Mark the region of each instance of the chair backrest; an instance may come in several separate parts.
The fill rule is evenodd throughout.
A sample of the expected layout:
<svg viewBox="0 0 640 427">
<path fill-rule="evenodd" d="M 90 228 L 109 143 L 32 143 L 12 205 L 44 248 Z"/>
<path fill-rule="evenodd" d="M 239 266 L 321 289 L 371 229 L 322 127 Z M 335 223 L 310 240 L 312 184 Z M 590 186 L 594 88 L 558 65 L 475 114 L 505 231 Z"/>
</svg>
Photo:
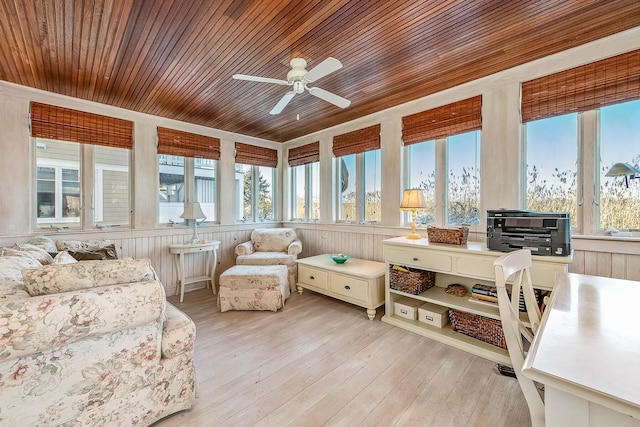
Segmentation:
<svg viewBox="0 0 640 427">
<path fill-rule="evenodd" d="M 251 234 L 251 239 L 253 243 L 255 251 L 260 252 L 286 252 L 290 244 L 297 239 L 296 233 L 293 228 L 268 228 L 264 229 L 254 229 Z"/>
<path fill-rule="evenodd" d="M 532 264 L 531 253 L 527 248 L 499 257 L 494 263 L 499 310 L 508 351 L 515 373 L 528 405 L 533 426 L 544 426 L 544 400 L 534 381 L 523 375 L 522 370 L 526 353 L 523 339 L 531 343 L 533 336 L 538 330 L 541 316 L 532 284 L 529 270 Z M 528 325 L 521 319 L 519 312 L 520 301 L 522 295 L 525 303 Z M 507 281 L 511 282 L 511 297 L 508 293 Z"/>
</svg>

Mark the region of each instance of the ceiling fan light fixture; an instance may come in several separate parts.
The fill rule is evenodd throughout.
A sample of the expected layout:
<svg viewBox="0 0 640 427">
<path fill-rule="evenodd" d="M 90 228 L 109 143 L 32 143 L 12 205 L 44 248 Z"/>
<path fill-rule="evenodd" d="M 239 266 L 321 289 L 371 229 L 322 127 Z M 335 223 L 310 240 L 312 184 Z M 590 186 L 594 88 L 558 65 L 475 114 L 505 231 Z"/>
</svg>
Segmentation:
<svg viewBox="0 0 640 427">
<path fill-rule="evenodd" d="M 296 94 L 300 94 L 304 92 L 305 88 L 305 86 L 303 82 L 300 80 L 298 80 L 293 82 L 293 90 Z"/>
</svg>

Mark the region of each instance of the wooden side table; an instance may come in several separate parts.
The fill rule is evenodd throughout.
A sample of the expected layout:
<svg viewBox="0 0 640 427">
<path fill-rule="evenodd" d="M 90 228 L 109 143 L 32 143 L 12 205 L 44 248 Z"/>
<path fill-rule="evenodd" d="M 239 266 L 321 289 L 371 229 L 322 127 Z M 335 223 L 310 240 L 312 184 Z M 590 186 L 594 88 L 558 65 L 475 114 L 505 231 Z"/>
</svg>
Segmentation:
<svg viewBox="0 0 640 427">
<path fill-rule="evenodd" d="M 177 271 L 178 281 L 176 289 L 176 294 L 180 293 L 180 302 L 183 302 L 184 288 L 186 284 L 205 281 L 208 289 L 210 283 L 214 294 L 216 293 L 214 276 L 217 263 L 217 256 L 216 251 L 220 246 L 220 241 L 213 241 L 198 243 L 173 244 L 169 245 L 170 250 L 173 255 L 174 265 Z M 185 254 L 193 254 L 195 253 L 205 253 L 206 257 L 204 275 L 185 278 L 184 261 Z"/>
</svg>

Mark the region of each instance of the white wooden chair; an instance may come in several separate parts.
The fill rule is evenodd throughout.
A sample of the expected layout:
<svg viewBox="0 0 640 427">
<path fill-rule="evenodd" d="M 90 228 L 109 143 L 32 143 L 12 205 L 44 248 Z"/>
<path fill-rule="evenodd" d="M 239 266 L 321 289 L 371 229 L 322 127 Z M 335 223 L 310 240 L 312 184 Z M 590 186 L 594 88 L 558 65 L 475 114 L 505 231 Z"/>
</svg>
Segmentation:
<svg viewBox="0 0 640 427">
<path fill-rule="evenodd" d="M 494 261 L 499 310 L 507 347 L 515 373 L 528 405 L 533 427 L 543 427 L 545 423 L 543 395 L 537 387 L 536 383 L 522 374 L 522 369 L 526 354 L 523 339 L 530 343 L 540 324 L 541 313 L 536 301 L 529 271 L 532 264 L 531 253 L 528 249 L 523 249 L 502 256 Z M 529 325 L 527 325 L 521 320 L 519 312 L 521 289 L 525 304 Z M 511 282 L 511 297 L 509 297 L 506 285 L 507 280 Z"/>
</svg>

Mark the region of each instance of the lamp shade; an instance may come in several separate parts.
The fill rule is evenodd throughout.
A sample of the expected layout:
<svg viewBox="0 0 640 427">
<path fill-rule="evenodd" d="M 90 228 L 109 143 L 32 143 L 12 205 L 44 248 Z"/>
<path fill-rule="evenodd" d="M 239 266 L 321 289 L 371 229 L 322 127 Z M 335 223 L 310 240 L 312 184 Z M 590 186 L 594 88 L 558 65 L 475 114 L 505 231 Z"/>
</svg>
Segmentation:
<svg viewBox="0 0 640 427">
<path fill-rule="evenodd" d="M 406 210 L 421 209 L 425 208 L 424 196 L 422 190 L 418 189 L 405 189 L 404 192 L 403 199 L 401 203 L 400 210 Z"/>
<path fill-rule="evenodd" d="M 633 166 L 628 163 L 615 163 L 609 170 L 604 176 L 610 177 L 621 176 L 636 176 L 640 175 L 640 171 Z"/>
<path fill-rule="evenodd" d="M 186 204 L 184 212 L 179 216 L 184 219 L 203 219 L 207 217 L 202 210 L 199 202 L 190 202 Z"/>
</svg>

